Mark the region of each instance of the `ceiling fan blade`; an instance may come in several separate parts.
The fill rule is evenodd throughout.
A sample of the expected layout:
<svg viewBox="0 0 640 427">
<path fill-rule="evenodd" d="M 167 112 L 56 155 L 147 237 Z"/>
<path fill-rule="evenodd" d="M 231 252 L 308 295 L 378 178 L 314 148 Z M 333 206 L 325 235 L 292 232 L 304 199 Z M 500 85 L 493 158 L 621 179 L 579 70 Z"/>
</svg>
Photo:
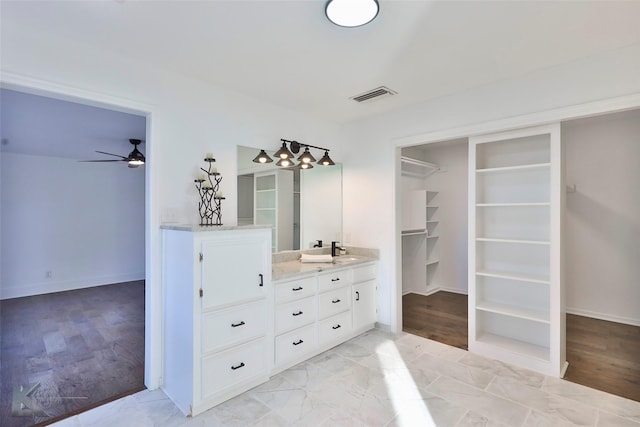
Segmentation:
<svg viewBox="0 0 640 427">
<path fill-rule="evenodd" d="M 96 150 L 97 153 L 99 153 L 113 156 L 120 157 L 120 158 L 125 160 L 128 159 L 127 157 L 115 154 Z"/>
<path fill-rule="evenodd" d="M 125 160 L 115 160 L 108 159 L 110 160 L 80 160 L 77 162 L 114 162 L 127 161 Z"/>
</svg>

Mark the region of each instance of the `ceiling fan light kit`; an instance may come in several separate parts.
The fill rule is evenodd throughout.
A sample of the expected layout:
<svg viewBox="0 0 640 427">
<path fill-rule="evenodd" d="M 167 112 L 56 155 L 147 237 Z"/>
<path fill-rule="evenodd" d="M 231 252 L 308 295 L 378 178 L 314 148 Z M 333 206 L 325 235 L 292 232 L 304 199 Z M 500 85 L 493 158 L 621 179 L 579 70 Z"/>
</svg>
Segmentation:
<svg viewBox="0 0 640 427">
<path fill-rule="evenodd" d="M 200 226 L 219 226 L 223 225 L 221 219 L 221 201 L 225 199 L 220 188 L 220 184 L 222 180 L 222 176 L 213 165 L 216 161 L 212 153 L 206 153 L 204 160 L 208 165 L 207 169 L 200 168 L 202 172 L 198 174 L 194 182 L 200 198 L 198 205 L 198 211 L 201 219 Z"/>
<path fill-rule="evenodd" d="M 79 162 L 117 162 L 122 161 L 127 162 L 129 168 L 136 168 L 140 166 L 145 164 L 146 160 L 145 156 L 140 152 L 137 147 L 144 141 L 138 139 L 129 139 L 129 142 L 135 147 L 127 157 L 120 155 L 96 150 L 97 153 L 118 157 L 120 159 L 111 159 L 89 160 L 82 160 Z"/>
<path fill-rule="evenodd" d="M 273 155 L 277 159 L 276 166 L 284 168 L 290 168 L 294 167 L 302 169 L 313 169 L 312 163 L 317 161 L 316 159 L 308 149 L 313 148 L 324 151 L 323 157 L 316 163 L 323 166 L 331 166 L 335 164 L 329 156 L 329 149 L 324 148 L 285 139 L 281 139 L 282 144 L 280 149 Z M 269 163 L 273 162 L 264 149 L 261 149 L 257 156 L 252 160 L 256 163 Z M 301 147 L 304 147 L 304 152 L 297 159 L 299 162 L 296 166 L 294 156 L 300 152 Z"/>
<path fill-rule="evenodd" d="M 374 20 L 378 14 L 379 10 L 379 5 L 377 0 L 329 0 L 326 4 L 325 9 L 325 13 L 328 19 L 333 23 L 342 27 L 357 27 L 365 25 Z"/>
</svg>

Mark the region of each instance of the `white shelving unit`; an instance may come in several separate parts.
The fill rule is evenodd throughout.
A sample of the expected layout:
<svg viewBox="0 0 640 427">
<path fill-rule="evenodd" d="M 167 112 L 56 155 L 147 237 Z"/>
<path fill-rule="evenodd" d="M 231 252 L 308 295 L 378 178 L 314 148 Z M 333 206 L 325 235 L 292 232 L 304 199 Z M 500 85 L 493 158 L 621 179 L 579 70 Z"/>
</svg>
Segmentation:
<svg viewBox="0 0 640 427">
<path fill-rule="evenodd" d="M 274 171 L 254 174 L 254 224 L 270 225 L 272 229 L 272 252 L 293 249 L 293 213 L 293 174 L 288 171 Z"/>
<path fill-rule="evenodd" d="M 432 280 L 439 261 L 436 248 L 438 238 L 437 233 L 439 223 L 437 199 L 438 192 L 426 190 L 427 185 L 426 178 L 439 170 L 439 165 L 407 157 L 401 157 L 401 171 L 405 182 L 412 189 L 403 189 L 402 210 L 403 266 L 403 282 L 410 285 L 408 291 L 403 287 L 404 292 L 426 292 Z"/>
<path fill-rule="evenodd" d="M 562 282 L 561 223 L 564 201 L 559 124 L 550 125 L 470 138 L 469 164 L 469 349 L 473 352 L 555 376 L 562 376 L 566 368 Z"/>
</svg>

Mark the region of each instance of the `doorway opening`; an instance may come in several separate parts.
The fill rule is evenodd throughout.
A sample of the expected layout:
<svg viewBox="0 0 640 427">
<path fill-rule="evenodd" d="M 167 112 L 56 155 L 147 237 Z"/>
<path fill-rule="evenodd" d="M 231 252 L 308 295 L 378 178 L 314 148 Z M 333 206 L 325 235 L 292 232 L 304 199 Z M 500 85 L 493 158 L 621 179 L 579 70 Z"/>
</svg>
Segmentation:
<svg viewBox="0 0 640 427">
<path fill-rule="evenodd" d="M 128 167 L 127 155 L 132 149 L 129 139 L 146 140 L 146 117 L 2 88 L 3 103 L 1 160 L 2 284 L 0 296 L 2 397 L 0 403 L 0 424 L 8 426 L 27 426 L 55 421 L 143 389 L 145 357 L 145 222 L 146 185 L 145 167 Z M 144 153 L 147 149 L 144 143 L 137 148 Z"/>
<path fill-rule="evenodd" d="M 640 179 L 640 170 L 633 159 L 640 159 L 640 109 L 607 113 L 580 119 L 563 120 L 560 125 L 566 181 L 566 208 L 563 214 L 565 267 L 563 313 L 566 312 L 566 356 L 569 366 L 564 379 L 640 402 L 640 363 L 637 356 L 640 352 L 640 306 L 634 302 L 640 300 L 640 290 L 636 285 L 640 267 L 633 256 L 640 252 L 640 216 L 640 193 L 636 184 Z M 434 258 L 427 243 L 415 243 L 416 237 L 402 235 L 403 330 L 437 340 L 449 339 L 457 320 L 457 331 L 467 329 L 464 314 L 470 304 L 463 290 L 466 282 L 468 219 L 466 213 L 467 193 L 459 217 L 443 210 L 446 200 L 441 198 L 448 191 L 463 192 L 448 175 L 452 172 L 445 160 L 429 153 L 449 144 L 454 148 L 457 140 L 402 148 L 401 155 L 438 165 L 439 170 L 424 180 L 422 190 L 437 193 L 433 200 L 440 214 L 437 227 L 438 257 Z M 427 264 L 425 280 L 419 280 L 407 270 L 417 253 L 420 261 L 438 259 L 431 279 Z M 446 224 L 463 234 L 457 241 L 459 250 L 446 255 L 448 234 Z M 446 274 L 446 260 L 456 265 L 452 271 L 465 272 L 458 276 Z M 460 295 L 441 294 L 451 286 Z M 409 188 L 408 178 L 402 176 L 401 186 Z M 402 199 L 402 212 L 412 205 Z M 445 320 L 443 326 L 438 327 L 438 316 Z M 466 161 L 467 154 L 460 154 L 460 161 Z M 460 181 L 466 183 L 467 169 Z M 425 245 L 426 257 L 420 252 Z"/>
</svg>

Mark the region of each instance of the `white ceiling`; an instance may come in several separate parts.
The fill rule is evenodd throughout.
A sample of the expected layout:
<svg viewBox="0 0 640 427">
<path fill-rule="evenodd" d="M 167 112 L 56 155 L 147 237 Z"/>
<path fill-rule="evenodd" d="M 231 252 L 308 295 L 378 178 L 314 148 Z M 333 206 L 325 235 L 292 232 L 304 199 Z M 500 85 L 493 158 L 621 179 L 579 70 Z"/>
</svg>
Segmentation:
<svg viewBox="0 0 640 427">
<path fill-rule="evenodd" d="M 4 152 L 32 155 L 57 157 L 81 160 L 101 159 L 105 160 L 118 158 L 94 152 L 97 150 L 127 156 L 134 147 L 128 142 L 130 138 L 144 140 L 146 127 L 145 117 L 14 91 L 0 89 L 0 125 L 2 141 L 0 149 Z M 142 144 L 139 151 L 146 153 L 146 146 Z"/>
<path fill-rule="evenodd" d="M 293 109 L 338 122 L 346 122 L 422 102 L 482 85 L 640 42 L 640 1 L 420 1 L 380 0 L 380 14 L 371 24 L 356 28 L 341 28 L 330 23 L 324 16 L 324 0 L 254 1 L 145 1 L 123 0 L 83 1 L 1 1 L 1 20 L 28 26 L 35 31 L 60 35 L 229 88 Z M 347 98 L 382 85 L 397 91 L 398 96 L 359 105 Z"/>
</svg>

